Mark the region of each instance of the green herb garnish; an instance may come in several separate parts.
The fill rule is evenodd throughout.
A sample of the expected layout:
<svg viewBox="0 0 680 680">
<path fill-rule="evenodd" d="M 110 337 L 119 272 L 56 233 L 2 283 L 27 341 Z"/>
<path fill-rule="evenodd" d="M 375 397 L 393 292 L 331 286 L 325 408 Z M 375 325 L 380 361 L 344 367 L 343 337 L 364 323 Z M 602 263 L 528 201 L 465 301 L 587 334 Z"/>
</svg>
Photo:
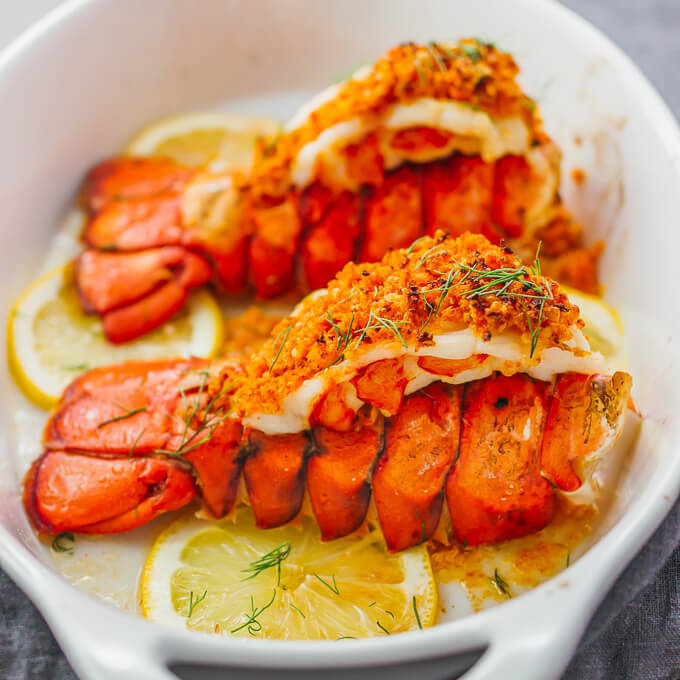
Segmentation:
<svg viewBox="0 0 680 680">
<path fill-rule="evenodd" d="M 137 446 L 142 436 L 144 435 L 146 428 L 142 428 L 142 429 L 137 436 L 133 443 L 131 448 L 129 452 L 129 456 L 131 459 L 134 455 Z"/>
<path fill-rule="evenodd" d="M 229 632 L 233 633 L 237 632 L 247 627 L 248 633 L 253 636 L 262 630 L 262 626 L 258 618 L 262 613 L 272 605 L 276 595 L 276 590 L 274 590 L 272 597 L 268 603 L 258 609 L 255 608 L 253 597 L 251 594 L 251 614 L 246 613 L 247 620 L 243 623 Z"/>
<path fill-rule="evenodd" d="M 90 368 L 89 364 L 81 363 L 83 364 L 64 365 L 61 369 L 68 371 L 82 371 L 87 370 Z"/>
<path fill-rule="evenodd" d="M 277 569 L 277 585 L 280 585 L 281 567 L 281 563 L 290 555 L 291 547 L 290 542 L 286 542 L 275 548 L 250 564 L 249 568 L 240 570 L 243 573 L 249 573 L 250 575 L 243 578 L 242 580 L 248 580 L 254 578 L 263 572 L 274 567 Z"/>
<path fill-rule="evenodd" d="M 304 613 L 297 607 L 292 603 L 290 603 L 291 608 L 292 608 L 296 611 L 305 619 L 306 619 L 306 617 Z"/>
<path fill-rule="evenodd" d="M 500 593 L 506 597 L 511 599 L 512 594 L 507 583 L 500 575 L 496 567 L 494 571 L 494 576 L 490 579 L 491 581 L 498 591 Z"/>
<path fill-rule="evenodd" d="M 119 408 L 124 410 L 124 413 L 120 415 L 106 420 L 101 422 L 97 425 L 96 429 L 98 429 L 109 424 L 124 420 L 133 416 L 139 413 L 146 412 L 148 407 L 142 407 L 130 409 L 119 404 L 115 403 L 114 405 Z"/>
<path fill-rule="evenodd" d="M 51 545 L 53 551 L 60 553 L 73 553 L 75 540 L 75 537 L 73 533 L 69 531 L 64 531 L 57 534 L 54 538 Z"/>
<path fill-rule="evenodd" d="M 377 620 L 376 619 L 376 623 L 379 629 L 385 633 L 387 635 L 391 635 L 391 633 Z"/>
<path fill-rule="evenodd" d="M 417 607 L 416 596 L 414 595 L 412 599 L 412 605 L 418 628 L 422 630 L 423 628 Z"/>
<path fill-rule="evenodd" d="M 224 414 L 221 409 L 216 408 L 217 401 L 230 386 L 223 387 L 211 400 L 206 407 L 195 430 L 191 433 L 191 426 L 198 413 L 199 408 L 206 386 L 206 382 L 209 374 L 206 369 L 202 375 L 200 386 L 192 406 L 189 402 L 184 388 L 178 388 L 182 397 L 184 409 L 183 424 L 183 430 L 177 450 L 161 449 L 155 449 L 154 453 L 163 454 L 178 457 L 184 456 L 200 446 L 210 441 L 218 425 L 222 423 L 229 415 Z"/>
<path fill-rule="evenodd" d="M 480 60 L 482 56 L 480 52 L 478 47 L 462 43 L 459 43 L 459 48 L 464 55 L 476 63 Z"/>
<path fill-rule="evenodd" d="M 279 340 L 283 334 L 284 336 L 277 353 L 274 359 L 269 368 L 269 373 L 271 374 L 275 365 L 280 357 L 282 350 L 288 338 L 292 326 L 288 326 L 287 328 L 279 332 L 274 341 L 273 345 L 273 349 L 275 349 Z"/>
<path fill-rule="evenodd" d="M 400 332 L 398 326 L 406 324 L 406 321 L 394 321 L 378 316 L 371 310 L 369 314 L 369 319 L 366 326 L 361 330 L 357 330 L 353 333 L 356 335 L 359 334 L 359 338 L 353 349 L 356 350 L 360 345 L 369 330 L 383 328 L 388 330 L 394 334 L 399 340 L 403 347 L 408 347 L 408 346 Z"/>
<path fill-rule="evenodd" d="M 320 576 L 315 573 L 313 575 L 324 585 L 335 594 L 339 596 L 339 590 L 336 583 L 335 575 L 332 576 L 332 585 L 325 580 Z"/>
<path fill-rule="evenodd" d="M 194 599 L 194 595 L 193 591 L 190 591 L 190 595 L 189 610 L 187 618 L 191 617 L 196 606 L 202 602 L 206 598 L 207 594 L 207 590 L 205 590 L 202 595 L 198 598 Z"/>
<path fill-rule="evenodd" d="M 414 240 L 408 249 L 407 252 L 408 255 L 412 254 L 413 251 L 417 244 L 428 237 L 425 235 Z"/>
</svg>

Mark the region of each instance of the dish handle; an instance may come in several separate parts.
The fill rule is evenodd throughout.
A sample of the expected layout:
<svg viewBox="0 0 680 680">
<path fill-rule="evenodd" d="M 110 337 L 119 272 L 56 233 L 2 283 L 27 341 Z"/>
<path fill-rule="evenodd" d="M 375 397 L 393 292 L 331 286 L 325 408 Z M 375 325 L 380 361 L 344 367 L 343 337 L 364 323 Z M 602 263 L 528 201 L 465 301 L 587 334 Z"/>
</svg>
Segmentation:
<svg viewBox="0 0 680 680">
<path fill-rule="evenodd" d="M 560 677 L 572 657 L 597 601 L 590 598 L 582 588 L 574 588 L 566 581 L 557 584 L 553 593 L 555 597 L 535 598 L 531 607 L 516 608 L 518 616 L 512 616 L 513 603 L 506 603 L 506 615 L 499 619 L 489 633 L 489 641 L 487 649 L 473 666 L 461 676 L 459 680 L 496 680 L 500 678 L 521 678 L 525 680 L 543 680 Z"/>
<path fill-rule="evenodd" d="M 117 612 L 117 616 L 96 618 L 88 624 L 75 620 L 79 614 L 86 614 L 86 609 L 76 606 L 68 610 L 63 610 L 55 617 L 53 607 L 42 609 L 59 643 L 78 676 L 84 680 L 120 680 L 127 677 L 136 680 L 178 680 L 177 676 L 169 670 L 165 656 L 158 643 L 158 637 L 149 633 L 145 626 L 146 621 Z"/>
</svg>

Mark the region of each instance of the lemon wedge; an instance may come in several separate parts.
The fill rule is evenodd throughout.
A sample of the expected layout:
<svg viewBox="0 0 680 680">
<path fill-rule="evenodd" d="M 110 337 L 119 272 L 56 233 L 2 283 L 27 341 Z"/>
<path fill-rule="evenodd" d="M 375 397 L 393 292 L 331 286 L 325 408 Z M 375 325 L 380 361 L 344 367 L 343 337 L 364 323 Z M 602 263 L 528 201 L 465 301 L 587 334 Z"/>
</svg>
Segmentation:
<svg viewBox="0 0 680 680">
<path fill-rule="evenodd" d="M 427 550 L 423 545 L 397 554 L 386 553 L 380 533 L 376 531 L 323 543 L 316 523 L 310 518 L 302 518 L 299 524 L 265 531 L 255 528 L 252 512 L 247 508 L 240 508 L 234 519 L 208 523 L 194 518 L 177 520 L 161 534 L 153 547 L 143 572 L 141 588 L 143 613 L 148 619 L 192 630 L 245 637 L 285 639 L 325 640 L 379 636 L 431 626 L 436 618 L 438 596 Z"/>
<path fill-rule="evenodd" d="M 592 349 L 602 353 L 612 368 L 625 370 L 626 362 L 625 341 L 623 324 L 617 311 L 601 298 L 564 286 L 563 287 L 571 302 L 579 307 L 581 317 L 585 323 L 584 333 L 588 338 Z"/>
<path fill-rule="evenodd" d="M 33 283 L 16 301 L 10 312 L 8 327 L 8 361 L 15 379 L 29 399 L 43 408 L 49 408 L 56 402 L 64 389 L 77 375 L 93 367 L 133 359 L 147 359 L 180 356 L 210 357 L 219 352 L 223 341 L 223 320 L 220 308 L 210 293 L 200 290 L 192 294 L 184 307 L 172 320 L 140 339 L 121 345 L 113 345 L 105 339 L 100 318 L 83 313 L 74 280 L 74 267 L 70 264 L 52 270 Z"/>
<path fill-rule="evenodd" d="M 280 124 L 273 120 L 226 113 L 213 112 L 211 113 L 193 113 L 162 119 L 151 124 L 139 132 L 127 145 L 125 152 L 130 155 L 168 157 L 185 166 L 194 167 L 210 166 L 214 171 L 229 168 L 248 170 L 252 164 L 255 141 L 258 137 L 275 135 L 280 128 Z"/>
</svg>

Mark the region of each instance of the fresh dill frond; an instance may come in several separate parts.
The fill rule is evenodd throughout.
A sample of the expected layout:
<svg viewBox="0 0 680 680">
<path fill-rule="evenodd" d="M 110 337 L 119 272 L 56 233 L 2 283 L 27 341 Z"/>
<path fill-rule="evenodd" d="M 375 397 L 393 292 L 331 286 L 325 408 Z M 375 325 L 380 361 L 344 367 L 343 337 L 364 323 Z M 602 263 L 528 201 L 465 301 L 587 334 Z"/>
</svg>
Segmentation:
<svg viewBox="0 0 680 680">
<path fill-rule="evenodd" d="M 422 630 L 423 628 L 417 607 L 416 596 L 414 595 L 412 599 L 412 605 L 418 628 Z"/>
<path fill-rule="evenodd" d="M 492 583 L 498 591 L 501 594 L 510 599 L 512 596 L 509 586 L 499 573 L 498 568 L 495 568 L 494 572 L 494 576 L 490 579 Z"/>
<path fill-rule="evenodd" d="M 178 457 L 182 457 L 211 440 L 217 427 L 228 418 L 228 413 L 224 413 L 222 409 L 217 407 L 217 402 L 228 388 L 228 386 L 223 387 L 208 403 L 203 411 L 193 432 L 191 431 L 192 425 L 198 416 L 198 411 L 206 388 L 206 384 L 209 374 L 206 370 L 202 376 L 200 385 L 194 401 L 190 403 L 185 390 L 180 387 L 179 391 L 182 397 L 184 411 L 183 416 L 183 430 L 178 447 L 174 450 L 168 449 L 154 449 L 154 453 Z"/>
<path fill-rule="evenodd" d="M 147 407 L 141 407 L 132 409 L 128 409 L 120 404 L 114 404 L 115 406 L 124 410 L 125 412 L 122 414 L 103 421 L 99 423 L 95 428 L 98 429 L 109 424 L 124 420 L 129 418 L 140 413 L 147 411 Z"/>
<path fill-rule="evenodd" d="M 277 585 L 280 585 L 281 568 L 281 564 L 290 554 L 291 550 L 291 546 L 290 542 L 285 542 L 251 563 L 249 567 L 240 571 L 249 574 L 241 580 L 248 580 L 254 578 L 270 568 L 276 568 L 277 572 Z"/>
<path fill-rule="evenodd" d="M 205 590 L 201 596 L 194 599 L 194 592 L 190 590 L 190 595 L 189 610 L 187 618 L 191 618 L 195 608 L 199 604 L 206 598 L 207 594 L 207 590 Z"/>
<path fill-rule="evenodd" d="M 419 243 L 428 237 L 425 235 L 414 240 L 411 244 L 407 250 L 408 255 L 412 254 L 412 253 L 414 249 L 417 245 Z"/>
<path fill-rule="evenodd" d="M 51 546 L 54 552 L 63 553 L 73 553 L 75 541 L 75 537 L 73 533 L 69 531 L 64 531 L 57 534 L 53 539 Z"/>
<path fill-rule="evenodd" d="M 278 342 L 283 334 L 283 339 L 280 345 L 277 353 L 269 368 L 270 375 L 280 356 L 284 346 L 288 338 L 292 326 L 289 326 L 278 333 L 276 337 L 273 344 L 273 348 L 276 348 Z"/>
<path fill-rule="evenodd" d="M 336 583 L 335 575 L 332 576 L 332 585 L 322 578 L 322 577 L 315 573 L 313 573 L 314 578 L 315 577 L 332 592 L 337 595 L 339 595 L 339 590 Z"/>
<path fill-rule="evenodd" d="M 392 332 L 404 348 L 408 347 L 398 327 L 407 323 L 404 321 L 394 321 L 377 315 L 371 310 L 369 314 L 369 318 L 367 324 L 363 329 L 354 331 L 355 335 L 359 335 L 357 342 L 352 349 L 356 350 L 358 348 L 369 330 L 378 329 L 383 328 Z"/>
<path fill-rule="evenodd" d="M 292 608 L 296 611 L 305 619 L 306 619 L 306 615 L 296 606 L 292 603 L 290 603 L 291 608 Z"/>
<path fill-rule="evenodd" d="M 377 627 L 387 635 L 391 635 L 391 634 L 377 619 L 376 621 Z"/>
<path fill-rule="evenodd" d="M 136 448 L 138 444 L 145 432 L 146 428 L 145 426 L 139 433 L 135 439 L 133 443 L 129 452 L 129 456 L 131 459 L 134 455 Z"/>
<path fill-rule="evenodd" d="M 262 631 L 262 626 L 258 618 L 262 613 L 272 605 L 276 596 L 276 590 L 274 590 L 272 597 L 268 603 L 259 608 L 255 608 L 253 596 L 250 597 L 251 603 L 251 614 L 245 613 L 247 620 L 243 623 L 230 631 L 232 633 L 236 633 L 246 627 L 250 635 L 255 635 Z"/>
</svg>

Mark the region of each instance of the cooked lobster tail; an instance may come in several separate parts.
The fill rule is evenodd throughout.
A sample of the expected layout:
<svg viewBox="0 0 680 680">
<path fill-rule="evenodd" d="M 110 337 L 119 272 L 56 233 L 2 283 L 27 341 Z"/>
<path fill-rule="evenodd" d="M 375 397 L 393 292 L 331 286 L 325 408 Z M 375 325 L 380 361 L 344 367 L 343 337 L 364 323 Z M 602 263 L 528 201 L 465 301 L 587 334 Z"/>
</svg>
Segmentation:
<svg viewBox="0 0 680 680">
<path fill-rule="evenodd" d="M 533 103 L 523 94 L 516 81 L 517 68 L 511 57 L 480 41 L 463 41 L 456 45 L 403 45 L 389 51 L 362 77 L 353 78 L 335 90 L 313 112 L 298 116 L 285 134 L 261 144 L 248 177 L 183 167 L 165 159 L 123 157 L 104 161 L 89 172 L 83 194 L 88 217 L 83 237 L 88 249 L 79 259 L 75 277 L 86 310 L 102 315 L 108 339 L 121 343 L 144 333 L 171 317 L 193 288 L 212 280 L 227 292 L 240 292 L 249 285 L 260 299 L 324 287 L 348 261 L 379 261 L 386 252 L 407 246 L 419 237 L 442 229 L 455 236 L 467 232 L 480 233 L 496 243 L 507 241 L 524 257 L 532 256 L 540 239 L 550 267 L 566 281 L 596 293 L 596 263 L 600 247 L 580 249 L 581 229 L 565 211 L 558 193 L 560 153 L 543 131 Z"/>
</svg>

